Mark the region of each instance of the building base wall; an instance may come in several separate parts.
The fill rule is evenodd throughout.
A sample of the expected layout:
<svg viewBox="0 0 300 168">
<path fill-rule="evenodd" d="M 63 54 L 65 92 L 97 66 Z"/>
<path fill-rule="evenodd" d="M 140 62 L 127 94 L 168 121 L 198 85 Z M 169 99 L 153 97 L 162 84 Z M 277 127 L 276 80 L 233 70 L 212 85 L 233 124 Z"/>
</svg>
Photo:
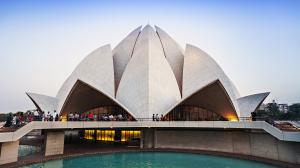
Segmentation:
<svg viewBox="0 0 300 168">
<path fill-rule="evenodd" d="M 141 148 L 149 149 L 150 148 L 154 148 L 155 146 L 155 140 L 154 142 L 155 134 L 155 129 L 151 128 L 145 128 L 147 129 L 143 129 L 142 133 L 141 142 L 140 144 Z"/>
<path fill-rule="evenodd" d="M 1 148 L 0 161 L 0 165 L 1 165 L 14 162 L 18 161 L 18 155 L 19 143 L 19 139 L 18 141 L 8 142 L 1 143 Z"/>
<path fill-rule="evenodd" d="M 63 131 L 57 131 L 53 132 L 48 131 L 46 132 L 45 145 L 45 156 L 56 155 L 65 153 L 64 152 L 64 137 L 65 135 Z"/>
<path fill-rule="evenodd" d="M 224 152 L 238 154 L 249 155 L 258 157 L 265 158 L 287 162 L 295 164 L 300 164 L 300 143 L 281 141 L 264 132 L 236 131 L 228 131 L 222 130 L 218 131 L 194 130 L 161 130 L 157 129 L 159 130 L 155 130 L 155 140 L 153 141 L 155 148 L 183 149 L 203 150 L 208 151 Z"/>
</svg>

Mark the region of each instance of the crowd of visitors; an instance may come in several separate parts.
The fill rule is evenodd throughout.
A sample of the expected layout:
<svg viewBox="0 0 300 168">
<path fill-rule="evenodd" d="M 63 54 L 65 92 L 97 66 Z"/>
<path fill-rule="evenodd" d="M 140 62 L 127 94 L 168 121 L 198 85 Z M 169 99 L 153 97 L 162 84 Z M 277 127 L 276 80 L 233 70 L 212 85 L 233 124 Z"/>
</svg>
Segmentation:
<svg viewBox="0 0 300 168">
<path fill-rule="evenodd" d="M 95 113 L 82 113 L 80 114 L 76 113 L 72 113 L 72 112 L 68 114 L 68 116 L 67 120 L 70 121 L 132 121 L 133 119 L 132 117 L 127 115 L 128 114 L 120 114 L 122 113 L 116 114 L 98 114 L 98 115 Z"/>
<path fill-rule="evenodd" d="M 19 127 L 24 125 L 32 121 L 58 121 L 59 119 L 59 117 L 55 110 L 53 114 L 49 112 L 45 113 L 46 112 L 38 112 L 37 110 L 33 112 L 29 112 L 23 113 L 24 112 L 19 112 L 15 114 L 10 113 L 7 117 L 5 122 L 4 127 Z"/>
<path fill-rule="evenodd" d="M 27 112 L 25 113 L 21 112 L 14 114 L 10 113 L 7 117 L 5 122 L 4 127 L 19 127 L 24 125 L 32 121 L 59 121 L 61 120 L 58 114 L 55 110 L 54 113 L 47 112 L 40 112 L 36 110 L 32 112 Z M 134 120 L 132 116 L 125 114 L 120 113 L 116 114 L 114 113 L 110 114 L 110 113 L 101 114 L 97 114 L 89 112 L 85 113 L 71 113 L 73 112 L 69 113 L 67 117 L 67 121 L 132 121 Z"/>
<path fill-rule="evenodd" d="M 58 112 L 54 111 L 53 113 L 49 112 L 41 112 L 37 110 L 33 110 L 35 111 L 25 113 L 21 112 L 14 114 L 12 114 L 12 113 L 8 115 L 4 127 L 12 127 L 16 128 L 24 125 L 32 121 L 60 121 L 63 119 L 59 117 Z M 70 112 L 65 119 L 68 121 L 132 121 L 136 120 L 131 116 L 126 113 L 120 113 L 116 112 L 110 113 L 94 113 L 90 112 L 80 113 L 76 113 Z M 165 119 L 161 113 L 161 115 L 157 114 L 153 114 L 152 119 L 152 121 L 165 121 Z"/>
<path fill-rule="evenodd" d="M 5 122 L 4 127 L 8 127 L 17 128 L 22 126 L 32 121 L 66 121 L 64 120 L 71 121 L 124 121 L 147 120 L 151 120 L 150 118 L 145 118 L 135 119 L 130 115 L 126 113 L 122 112 L 113 111 L 110 113 L 97 113 L 93 112 L 75 113 L 71 112 L 65 117 L 60 118 L 58 114 L 55 110 L 53 113 L 49 112 L 41 112 L 37 110 L 32 111 L 24 113 L 23 112 L 19 112 L 14 114 L 10 113 L 7 117 Z M 168 116 L 164 116 L 161 114 L 153 114 L 152 116 L 152 121 L 166 121 L 175 120 L 173 119 L 168 118 Z M 252 121 L 256 121 L 256 116 L 252 112 Z M 269 122 L 270 124 L 270 121 L 266 121 Z"/>
<path fill-rule="evenodd" d="M 34 120 L 33 115 L 24 115 L 24 113 L 17 113 L 15 114 L 9 114 L 6 120 L 6 122 L 4 126 L 5 127 L 19 127 L 26 124 L 27 123 L 28 123 Z"/>
</svg>

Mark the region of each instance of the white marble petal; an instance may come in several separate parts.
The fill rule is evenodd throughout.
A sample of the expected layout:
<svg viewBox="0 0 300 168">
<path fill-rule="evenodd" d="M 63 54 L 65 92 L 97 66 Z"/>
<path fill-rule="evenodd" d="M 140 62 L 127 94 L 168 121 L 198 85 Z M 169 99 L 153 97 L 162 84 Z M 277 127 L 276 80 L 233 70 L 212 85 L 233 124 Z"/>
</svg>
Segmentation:
<svg viewBox="0 0 300 168">
<path fill-rule="evenodd" d="M 142 25 L 134 30 L 124 39 L 113 49 L 113 56 L 115 81 L 115 85 L 116 89 L 117 89 L 123 73 L 128 63 L 131 58 L 136 41 L 141 30 Z"/>
<path fill-rule="evenodd" d="M 182 88 L 182 76 L 183 70 L 184 54 L 183 49 L 178 45 L 176 41 L 171 38 L 167 33 L 160 28 L 156 26 L 155 25 L 156 30 L 162 44 L 165 56 L 171 67 L 175 76 L 180 89 Z"/>
<path fill-rule="evenodd" d="M 159 38 L 154 30 L 151 26 L 147 25 L 140 34 L 135 47 L 133 55 L 124 72 L 117 93 L 116 98 L 130 110 L 133 114 L 139 118 L 147 118 L 152 116 L 152 114 L 160 114 L 169 108 L 181 99 L 180 91 L 175 77 L 170 66 L 165 58 Z"/>
<path fill-rule="evenodd" d="M 110 45 L 106 45 L 99 48 L 94 51 L 85 58 L 75 69 L 70 76 L 69 76 L 60 89 L 57 95 L 57 98 L 59 101 L 57 109 L 60 113 L 66 99 L 75 83 L 79 79 L 92 86 L 106 95 L 114 99 L 115 92 L 114 91 L 114 73 L 113 64 L 112 53 Z"/>
<path fill-rule="evenodd" d="M 26 92 L 27 96 L 31 99 L 37 108 L 46 113 L 48 112 L 53 113 L 57 110 L 57 108 L 58 100 L 54 97 L 43 95 L 34 93 Z"/>
<path fill-rule="evenodd" d="M 184 60 L 183 75 L 183 83 L 182 96 L 184 100 L 187 96 L 188 97 L 209 84 L 217 80 L 221 82 L 224 88 L 229 96 L 232 103 L 236 111 L 238 118 L 240 115 L 240 113 L 238 105 L 236 101 L 236 93 L 235 89 L 232 85 L 232 83 L 217 63 L 206 53 L 200 49 L 194 46 L 187 44 L 186 48 Z"/>
<path fill-rule="evenodd" d="M 251 112 L 254 112 L 266 98 L 270 93 L 271 92 L 266 92 L 264 93 L 260 93 L 246 96 L 238 98 L 237 101 L 238 104 L 240 109 L 241 115 L 241 117 L 249 117 L 251 116 Z"/>
</svg>

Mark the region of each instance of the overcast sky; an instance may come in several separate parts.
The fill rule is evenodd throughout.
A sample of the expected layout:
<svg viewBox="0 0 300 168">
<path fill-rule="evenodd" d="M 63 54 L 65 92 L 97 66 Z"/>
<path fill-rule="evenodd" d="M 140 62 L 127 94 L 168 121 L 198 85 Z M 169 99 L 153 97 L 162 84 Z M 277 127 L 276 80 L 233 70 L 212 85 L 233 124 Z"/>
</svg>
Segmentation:
<svg viewBox="0 0 300 168">
<path fill-rule="evenodd" d="M 114 46 L 119 42 L 130 32 L 138 26 L 148 24 L 157 25 L 166 31 L 185 49 L 186 42 L 195 45 L 207 52 L 218 62 L 225 72 L 232 80 L 242 95 L 247 95 L 270 90 L 271 94 L 266 101 L 276 100 L 282 103 L 291 103 L 300 102 L 300 1 L 266 1 L 245 0 L 235 1 L 190 1 L 186 0 L 178 1 L 171 0 L 162 2 L 154 0 L 147 2 L 141 0 L 137 1 L 69 1 L 54 0 L 48 1 L 30 1 L 0 0 L 0 112 L 7 112 L 21 110 L 33 109 L 34 105 L 25 94 L 27 91 L 55 96 L 61 85 L 75 67 L 85 56 L 98 47 L 107 44 Z"/>
</svg>

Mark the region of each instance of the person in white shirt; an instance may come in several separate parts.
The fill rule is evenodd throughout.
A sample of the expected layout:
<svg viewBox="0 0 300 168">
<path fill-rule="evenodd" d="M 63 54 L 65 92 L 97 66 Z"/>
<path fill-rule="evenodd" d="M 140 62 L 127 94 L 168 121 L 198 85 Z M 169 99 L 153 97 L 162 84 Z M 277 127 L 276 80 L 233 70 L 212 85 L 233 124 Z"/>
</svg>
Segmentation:
<svg viewBox="0 0 300 168">
<path fill-rule="evenodd" d="M 119 121 L 123 120 L 123 118 L 122 114 L 120 114 L 117 116 Z"/>
<path fill-rule="evenodd" d="M 15 125 L 16 125 L 16 115 L 13 116 L 12 124 Z"/>
<path fill-rule="evenodd" d="M 74 116 L 74 120 L 77 121 L 79 121 L 79 114 L 77 112 Z"/>
<path fill-rule="evenodd" d="M 54 123 L 55 119 L 55 118 L 57 114 L 55 110 L 54 109 L 53 121 Z"/>
<path fill-rule="evenodd" d="M 113 115 L 109 115 L 109 120 L 112 121 L 114 117 Z"/>
<path fill-rule="evenodd" d="M 42 112 L 42 121 L 45 121 L 45 114 L 46 113 Z"/>
<path fill-rule="evenodd" d="M 71 113 L 73 112 L 69 113 L 69 121 L 73 121 L 74 117 L 73 113 Z"/>
<path fill-rule="evenodd" d="M 35 110 L 34 113 L 34 119 L 35 121 L 39 120 L 39 114 L 37 110 Z"/>
</svg>

